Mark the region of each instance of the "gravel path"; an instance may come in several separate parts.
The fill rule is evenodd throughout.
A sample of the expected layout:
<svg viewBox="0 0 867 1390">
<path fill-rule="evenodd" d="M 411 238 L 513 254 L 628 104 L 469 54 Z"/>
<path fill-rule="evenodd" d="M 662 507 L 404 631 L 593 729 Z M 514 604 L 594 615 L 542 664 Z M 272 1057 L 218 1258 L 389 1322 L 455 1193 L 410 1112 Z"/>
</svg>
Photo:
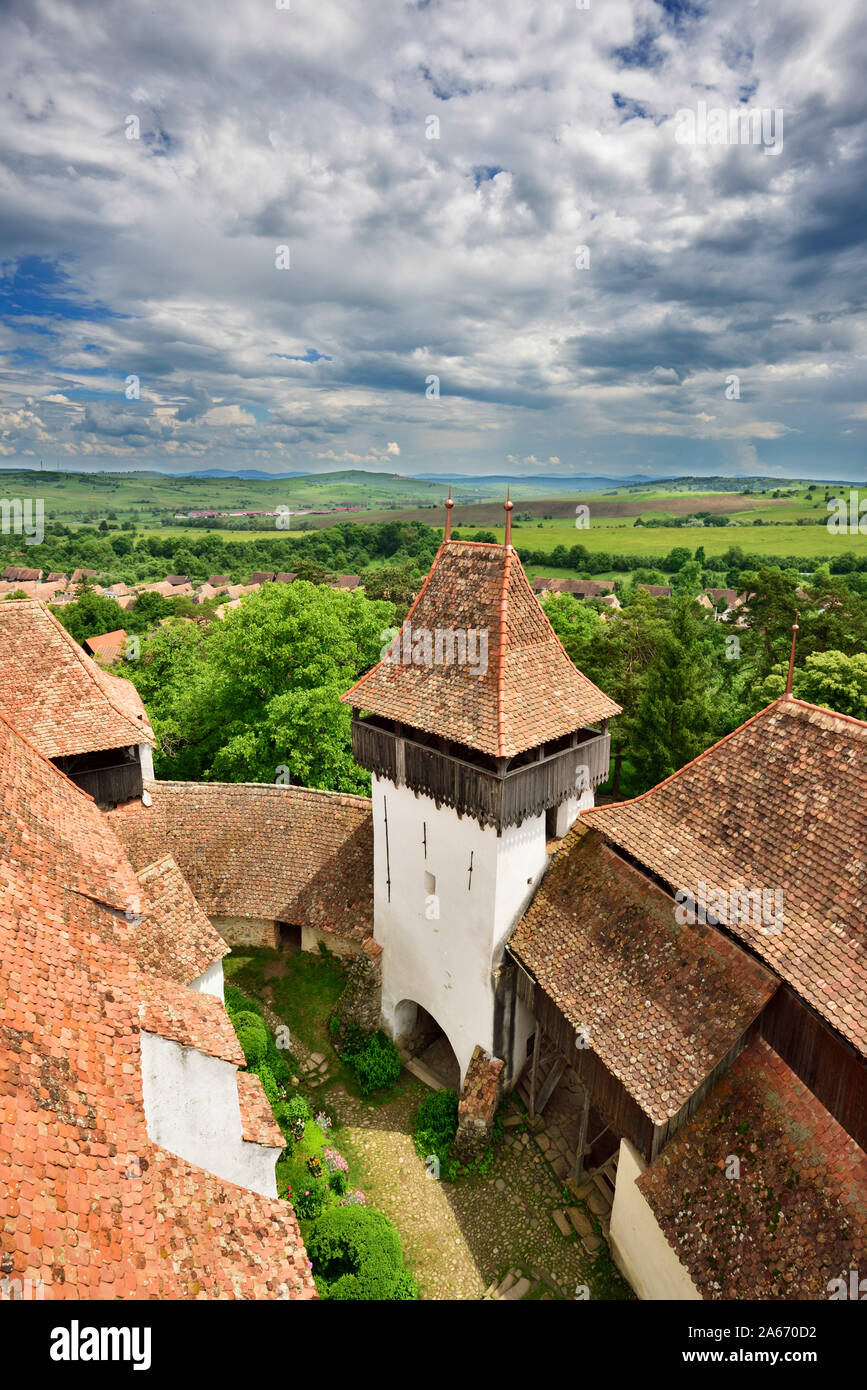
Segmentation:
<svg viewBox="0 0 867 1390">
<path fill-rule="evenodd" d="M 464 1178 L 452 1184 L 429 1179 L 412 1142 L 412 1118 L 427 1089 L 420 1082 L 405 1080 L 394 1100 L 371 1107 L 335 1085 L 321 1096 L 341 1133 L 335 1137 L 340 1147 L 359 1164 L 361 1186 L 373 1206 L 388 1216 L 399 1230 L 407 1259 L 418 1279 L 422 1299 L 477 1300 L 510 1272 L 530 1281 L 529 1298 L 577 1298 L 579 1285 L 587 1286 L 590 1297 L 629 1296 L 616 1279 L 596 1268 L 575 1237 L 560 1234 L 551 1213 L 564 1207 L 563 1192 L 531 1136 L 508 1133 L 497 1149 L 493 1166 L 485 1177 Z"/>
</svg>

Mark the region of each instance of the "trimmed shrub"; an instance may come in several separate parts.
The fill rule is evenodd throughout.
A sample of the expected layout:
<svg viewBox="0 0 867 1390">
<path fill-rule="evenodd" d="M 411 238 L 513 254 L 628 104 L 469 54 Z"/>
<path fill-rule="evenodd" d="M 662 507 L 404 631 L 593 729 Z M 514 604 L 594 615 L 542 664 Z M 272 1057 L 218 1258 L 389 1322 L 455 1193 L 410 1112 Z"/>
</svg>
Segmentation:
<svg viewBox="0 0 867 1390">
<path fill-rule="evenodd" d="M 347 1192 L 348 1183 L 346 1173 L 341 1170 L 336 1170 L 331 1172 L 328 1180 L 328 1184 L 332 1192 L 339 1196 L 343 1196 Z"/>
<path fill-rule="evenodd" d="M 309 1105 L 306 1099 L 300 1094 L 296 1094 L 286 1101 L 283 1108 L 288 1120 L 299 1119 L 306 1123 L 312 1118 L 312 1113 Z"/>
<path fill-rule="evenodd" d="M 359 1082 L 362 1096 L 367 1096 L 376 1090 L 393 1086 L 399 1078 L 402 1066 L 401 1057 L 393 1041 L 379 1029 L 367 1037 L 359 1046 L 355 1037 L 348 1043 L 353 1050 L 345 1050 L 341 1058 L 353 1069 Z"/>
<path fill-rule="evenodd" d="M 323 1179 L 311 1179 L 307 1188 L 294 1192 L 294 1207 L 298 1216 L 304 1219 L 311 1220 L 319 1217 L 322 1212 L 325 1203 L 327 1192 L 327 1186 Z"/>
<path fill-rule="evenodd" d="M 457 1176 L 459 1166 L 449 1153 L 458 1130 L 458 1095 L 456 1091 L 444 1090 L 432 1093 L 421 1102 L 415 1118 L 413 1134 L 416 1151 L 424 1160 L 435 1154 L 439 1159 L 441 1179 L 452 1180 Z"/>
<path fill-rule="evenodd" d="M 320 1297 L 335 1300 L 365 1300 L 384 1301 L 416 1299 L 417 1291 L 413 1275 L 404 1267 L 402 1247 L 397 1231 L 382 1214 L 358 1206 L 330 1208 L 317 1220 L 306 1242 Z"/>
<path fill-rule="evenodd" d="M 233 1015 L 232 1021 L 248 1067 L 255 1069 L 265 1060 L 268 1043 L 268 1032 L 262 1017 L 249 1009 Z"/>
</svg>

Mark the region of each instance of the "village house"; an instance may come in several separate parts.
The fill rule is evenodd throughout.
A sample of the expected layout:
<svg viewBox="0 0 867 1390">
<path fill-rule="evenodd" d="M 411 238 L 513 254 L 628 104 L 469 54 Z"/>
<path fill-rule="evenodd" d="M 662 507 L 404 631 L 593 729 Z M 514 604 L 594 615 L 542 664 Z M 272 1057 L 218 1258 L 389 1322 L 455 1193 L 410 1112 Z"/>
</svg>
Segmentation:
<svg viewBox="0 0 867 1390">
<path fill-rule="evenodd" d="M 107 633 L 96 635 L 88 638 L 82 643 L 83 649 L 90 655 L 98 658 L 108 665 L 114 664 L 123 654 L 128 638 L 127 634 L 124 628 Z"/>
</svg>

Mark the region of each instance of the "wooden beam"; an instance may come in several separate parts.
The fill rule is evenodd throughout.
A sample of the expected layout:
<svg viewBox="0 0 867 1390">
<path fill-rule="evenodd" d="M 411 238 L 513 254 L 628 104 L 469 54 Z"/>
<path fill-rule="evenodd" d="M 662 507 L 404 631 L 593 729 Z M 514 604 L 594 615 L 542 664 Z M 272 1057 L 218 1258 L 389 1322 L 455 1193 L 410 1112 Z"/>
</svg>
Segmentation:
<svg viewBox="0 0 867 1390">
<path fill-rule="evenodd" d="M 576 1152 L 574 1177 L 576 1182 L 580 1182 L 582 1177 L 584 1165 L 584 1152 L 586 1143 L 590 1106 L 590 1096 L 589 1089 L 585 1086 L 583 1090 L 583 1105 Z"/>
<path fill-rule="evenodd" d="M 541 1046 L 542 1028 L 537 1017 L 532 1062 L 531 1067 L 529 1117 L 532 1122 L 536 1118 L 535 1104 L 538 1066 Z"/>
<path fill-rule="evenodd" d="M 537 1114 L 541 1114 L 560 1079 L 566 1067 L 565 1059 L 560 1055 L 555 1060 L 541 1090 L 537 1103 Z"/>
</svg>

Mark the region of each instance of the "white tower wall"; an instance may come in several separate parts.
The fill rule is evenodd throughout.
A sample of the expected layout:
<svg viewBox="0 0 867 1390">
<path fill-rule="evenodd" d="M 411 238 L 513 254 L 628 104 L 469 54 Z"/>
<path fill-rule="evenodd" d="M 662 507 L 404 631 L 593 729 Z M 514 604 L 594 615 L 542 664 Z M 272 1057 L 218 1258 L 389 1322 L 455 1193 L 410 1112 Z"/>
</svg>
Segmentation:
<svg viewBox="0 0 867 1390">
<path fill-rule="evenodd" d="M 544 813 L 498 834 L 476 821 L 407 788 L 373 776 L 375 938 L 383 947 L 383 1022 L 395 1037 L 411 1028 L 412 1010 L 399 1007 L 408 1000 L 425 1008 L 445 1032 L 460 1063 L 462 1081 L 476 1043 L 493 1052 L 495 1041 L 495 970 L 501 959 L 503 946 L 534 893 L 546 866 Z M 520 1013 L 513 1052 L 523 1060 L 529 1023 Z"/>
</svg>

